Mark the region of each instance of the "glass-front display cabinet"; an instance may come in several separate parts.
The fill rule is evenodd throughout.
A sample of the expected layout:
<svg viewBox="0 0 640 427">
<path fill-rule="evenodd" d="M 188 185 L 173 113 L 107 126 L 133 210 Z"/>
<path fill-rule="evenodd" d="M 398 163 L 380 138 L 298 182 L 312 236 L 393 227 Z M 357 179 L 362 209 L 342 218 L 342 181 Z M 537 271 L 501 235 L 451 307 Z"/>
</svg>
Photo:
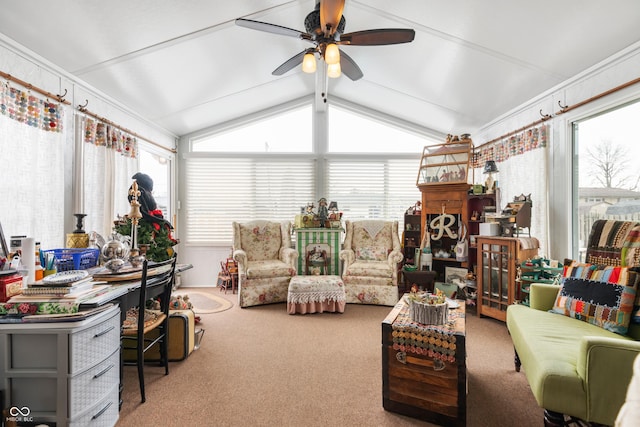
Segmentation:
<svg viewBox="0 0 640 427">
<path fill-rule="evenodd" d="M 478 301 L 477 312 L 479 316 L 487 316 L 506 322 L 506 309 L 514 301 L 516 294 L 515 284 L 516 274 L 516 261 L 517 240 L 512 238 L 488 237 L 479 237 L 477 241 L 478 251 L 478 261 L 477 268 L 479 269 L 477 277 L 478 295 Z"/>
<path fill-rule="evenodd" d="M 472 147 L 472 142 L 470 138 L 464 140 L 456 141 L 433 145 L 424 147 L 417 182 L 417 186 L 426 185 L 456 184 L 463 183 L 467 183 L 468 179 L 469 164 Z"/>
</svg>

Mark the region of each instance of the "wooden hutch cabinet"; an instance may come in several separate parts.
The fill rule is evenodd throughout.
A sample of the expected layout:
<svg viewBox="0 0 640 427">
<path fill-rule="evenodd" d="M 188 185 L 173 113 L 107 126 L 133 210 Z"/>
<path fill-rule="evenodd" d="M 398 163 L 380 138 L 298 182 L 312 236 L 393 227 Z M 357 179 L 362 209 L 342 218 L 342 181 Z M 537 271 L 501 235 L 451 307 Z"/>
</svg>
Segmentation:
<svg viewBox="0 0 640 427">
<path fill-rule="evenodd" d="M 467 220 L 467 195 L 470 185 L 466 184 L 452 184 L 436 186 L 420 187 L 422 194 L 422 207 L 421 230 L 429 230 L 433 236 L 437 231 L 432 228 L 430 223 L 433 219 L 444 213 L 449 214 L 454 216 L 456 222 L 449 226 L 451 231 L 458 235 L 461 222 L 466 224 Z M 437 263 L 444 264 L 459 265 L 465 267 L 469 266 L 467 262 L 457 262 L 455 256 L 451 250 L 457 242 L 457 238 L 453 239 L 448 237 L 445 232 L 438 241 L 431 239 L 431 244 L 435 270 Z M 451 254 L 448 258 L 438 257 L 437 253 L 439 249 L 447 251 Z"/>
<path fill-rule="evenodd" d="M 422 205 L 421 228 L 423 235 L 427 229 L 431 234 L 431 249 L 433 256 L 433 269 L 438 272 L 439 276 L 436 280 L 443 280 L 445 266 L 451 265 L 468 268 L 468 262 L 457 262 L 454 251 L 458 239 L 450 236 L 458 236 L 462 228 L 462 224 L 467 225 L 468 214 L 467 203 L 468 192 L 471 187 L 468 181 L 469 164 L 472 148 L 472 140 L 468 138 L 424 147 L 417 181 L 417 185 L 422 194 Z M 445 222 L 443 213 L 451 216 Z M 440 237 L 435 240 L 433 236 Z"/>
<path fill-rule="evenodd" d="M 521 261 L 537 256 L 537 249 L 530 249 L 524 250 L 520 248 L 519 239 L 510 237 L 498 237 L 478 236 L 477 242 L 478 257 L 477 262 L 477 279 L 478 293 L 477 310 L 478 316 L 487 316 L 506 322 L 506 310 L 509 305 L 514 303 L 517 297 L 516 281 L 517 267 Z"/>
</svg>

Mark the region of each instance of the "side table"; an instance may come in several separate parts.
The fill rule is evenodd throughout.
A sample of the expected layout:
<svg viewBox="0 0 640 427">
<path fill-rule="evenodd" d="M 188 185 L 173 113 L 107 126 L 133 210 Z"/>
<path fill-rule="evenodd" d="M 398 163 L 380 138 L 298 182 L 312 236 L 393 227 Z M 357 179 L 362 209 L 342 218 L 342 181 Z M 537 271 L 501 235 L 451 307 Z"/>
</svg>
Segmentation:
<svg viewBox="0 0 640 427">
<path fill-rule="evenodd" d="M 340 228 L 297 228 L 294 230 L 296 238 L 296 249 L 298 253 L 297 266 L 297 273 L 300 275 L 307 274 L 307 260 L 309 252 L 316 251 L 327 251 L 323 263 L 326 261 L 326 266 L 323 270 L 322 274 L 337 275 L 341 275 L 341 263 L 339 258 L 339 254 L 341 247 L 341 234 L 344 230 Z"/>
<path fill-rule="evenodd" d="M 325 311 L 343 313 L 346 305 L 346 295 L 343 281 L 340 276 L 334 275 L 311 275 L 309 276 L 295 276 L 291 279 L 288 290 L 287 305 L 287 309 L 289 314 L 321 313 Z"/>
</svg>

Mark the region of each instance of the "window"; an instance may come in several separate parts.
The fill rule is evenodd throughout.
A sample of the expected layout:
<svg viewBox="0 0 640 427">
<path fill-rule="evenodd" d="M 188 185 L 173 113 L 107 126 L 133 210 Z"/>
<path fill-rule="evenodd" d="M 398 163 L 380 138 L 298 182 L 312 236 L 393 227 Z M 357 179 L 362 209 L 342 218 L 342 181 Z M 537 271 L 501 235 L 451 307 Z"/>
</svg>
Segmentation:
<svg viewBox="0 0 640 427">
<path fill-rule="evenodd" d="M 311 116 L 311 105 L 283 112 L 279 115 L 261 119 L 241 127 L 231 129 L 227 131 L 201 137 L 193 140 L 191 151 L 196 152 L 232 152 L 257 153 L 290 152 L 308 153 L 312 151 Z"/>
<path fill-rule="evenodd" d="M 170 220 L 172 215 L 170 203 L 171 175 L 171 158 L 164 154 L 157 153 L 149 149 L 141 143 L 139 153 L 139 171 L 146 174 L 152 178 L 154 184 L 152 193 L 157 205 L 157 208 L 161 210 L 165 219 Z"/>
<path fill-rule="evenodd" d="M 375 114 L 363 115 L 332 105 L 329 111 L 328 143 L 324 132 L 317 132 L 314 142 L 312 120 L 314 112 L 310 105 L 305 104 L 294 109 L 288 108 L 280 113 L 257 119 L 235 129 L 226 128 L 216 133 L 195 137 L 189 141 L 191 149 L 183 162 L 185 197 L 183 207 L 185 214 L 185 244 L 209 245 L 229 245 L 232 239 L 231 221 L 243 222 L 256 219 L 293 221 L 296 214 L 310 201 L 316 205 L 320 197 L 337 202 L 344 219 L 361 219 L 365 218 L 396 219 L 402 223 L 404 212 L 421 198 L 416 181 L 423 146 L 436 142 L 390 125 L 388 116 L 384 121 L 376 119 Z"/>
<path fill-rule="evenodd" d="M 574 173 L 574 223 L 578 230 L 574 235 L 573 247 L 578 249 L 576 256 L 583 257 L 586 249 L 587 240 L 593 224 L 597 219 L 608 219 L 640 221 L 640 174 L 634 162 L 640 155 L 640 145 L 638 145 L 635 123 L 640 115 L 640 102 L 634 102 L 573 123 L 574 161 L 576 167 Z"/>
<path fill-rule="evenodd" d="M 332 105 L 329 109 L 329 139 L 328 152 L 335 153 L 401 153 L 418 154 L 418 158 L 424 146 L 436 143 L 436 141 L 426 141 L 424 136 L 408 132 L 390 124 Z M 416 177 L 419 165 L 419 161 L 415 171 Z"/>
<path fill-rule="evenodd" d="M 336 200 L 344 218 L 352 220 L 359 219 L 378 219 L 399 220 L 402 228 L 404 212 L 417 201 L 421 199 L 421 195 L 416 186 L 416 178 L 420 160 L 416 159 L 369 160 L 357 161 L 329 160 L 326 187 L 329 200 Z"/>
<path fill-rule="evenodd" d="M 186 244 L 230 244 L 232 237 L 231 222 L 246 222 L 254 219 L 273 220 L 292 219 L 309 200 L 313 200 L 315 162 L 309 159 L 289 160 L 264 158 L 223 157 L 225 158 L 188 158 L 185 165 L 186 198 L 185 203 Z"/>
</svg>

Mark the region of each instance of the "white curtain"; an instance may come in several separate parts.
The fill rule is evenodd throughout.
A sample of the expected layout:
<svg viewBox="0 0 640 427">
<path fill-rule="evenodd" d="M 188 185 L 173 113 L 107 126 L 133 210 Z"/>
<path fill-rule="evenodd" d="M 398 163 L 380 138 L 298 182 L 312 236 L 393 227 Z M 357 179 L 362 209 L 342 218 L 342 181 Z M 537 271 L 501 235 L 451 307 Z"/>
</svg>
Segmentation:
<svg viewBox="0 0 640 427">
<path fill-rule="evenodd" d="M 63 248 L 65 239 L 64 232 L 64 132 L 47 132 L 0 114 L 0 168 L 2 179 L 0 187 L 0 220 L 7 243 L 10 235 L 26 235 L 40 241 L 43 249 Z"/>
<path fill-rule="evenodd" d="M 76 140 L 76 147 L 83 144 L 83 192 L 85 220 L 85 228 L 87 232 L 95 231 L 106 238 L 113 232 L 113 222 L 117 217 L 128 213 L 130 209 L 127 197 L 129 188 L 132 182 L 131 178 L 138 170 L 138 158 L 124 155 L 113 147 L 95 143 L 92 138 L 85 139 L 81 137 L 80 140 Z M 80 115 L 80 128 L 85 130 L 88 118 Z M 85 131 L 79 134 L 87 136 Z"/>
<path fill-rule="evenodd" d="M 500 189 L 500 209 L 505 207 L 507 203 L 513 201 L 515 196 L 530 194 L 532 202 L 531 235 L 539 240 L 540 244 L 539 255 L 549 257 L 548 190 L 547 147 L 529 151 L 510 158 L 502 162 L 498 163 L 499 173 L 497 177 Z"/>
<path fill-rule="evenodd" d="M 531 236 L 537 238 L 540 244 L 539 255 L 549 257 L 549 227 L 548 220 L 549 216 L 548 195 L 548 137 L 550 130 L 549 125 L 542 125 L 511 136 L 507 139 L 493 143 L 481 146 L 474 151 L 474 182 L 482 184 L 487 177 L 482 169 L 486 161 L 495 159 L 499 173 L 493 175 L 499 189 L 498 212 L 506 207 L 507 203 L 514 201 L 514 197 L 522 195 L 530 195 L 532 203 L 531 224 L 530 230 Z"/>
</svg>

